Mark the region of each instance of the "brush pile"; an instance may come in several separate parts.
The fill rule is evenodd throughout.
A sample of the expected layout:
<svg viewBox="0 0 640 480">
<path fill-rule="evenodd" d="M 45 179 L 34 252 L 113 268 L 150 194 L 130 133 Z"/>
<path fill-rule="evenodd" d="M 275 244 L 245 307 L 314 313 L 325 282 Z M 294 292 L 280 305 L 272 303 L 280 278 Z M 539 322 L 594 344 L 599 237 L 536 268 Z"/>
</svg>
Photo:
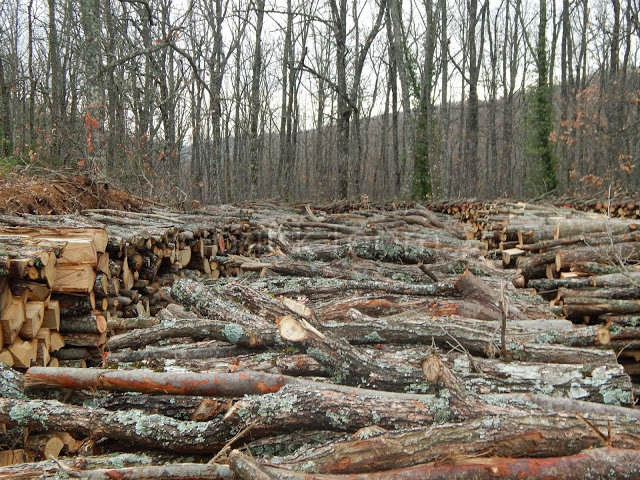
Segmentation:
<svg viewBox="0 0 640 480">
<path fill-rule="evenodd" d="M 479 231 L 417 205 L 328 209 L 257 204 L 246 207 L 209 207 L 188 214 L 154 210 L 139 213 L 87 210 L 70 225 L 67 217 L 6 217 L 3 233 L 21 239 L 16 251 L 7 248 L 3 286 L 3 320 L 13 305 L 41 302 L 45 313 L 58 305 L 59 325 L 31 323 L 31 340 L 24 323 L 5 332 L 6 358 L 15 368 L 0 368 L 0 422 L 6 430 L 0 478 L 51 478 L 62 474 L 87 478 L 203 478 L 331 479 L 348 474 L 353 478 L 568 478 L 627 478 L 640 476 L 640 414 L 635 410 L 632 377 L 617 361 L 619 321 L 573 309 L 566 295 L 553 308 L 532 287 L 548 298 L 553 288 L 535 287 L 535 280 L 562 280 L 577 261 L 562 255 L 554 279 L 546 279 L 548 264 L 527 268 L 525 263 L 550 253 L 580 251 L 576 248 L 540 247 L 553 207 L 520 214 L 494 212 Z M 479 232 L 499 232 L 499 242 L 519 242 L 496 256 Z M 38 358 L 43 330 L 67 343 Z M 93 244 L 96 259 L 68 259 L 75 243 Z M 36 345 L 36 354 L 17 362 L 13 351 L 13 343 Z M 615 235 L 633 235 L 633 226 L 605 223 Z M 558 241 L 591 234 L 582 226 L 577 234 L 560 233 Z M 48 253 L 46 266 L 34 258 L 35 249 Z M 84 272 L 65 281 L 67 269 Z M 562 210 L 576 222 L 584 215 Z M 70 296 L 83 308 L 70 309 Z M 85 345 L 74 338 L 85 335 Z"/>
</svg>

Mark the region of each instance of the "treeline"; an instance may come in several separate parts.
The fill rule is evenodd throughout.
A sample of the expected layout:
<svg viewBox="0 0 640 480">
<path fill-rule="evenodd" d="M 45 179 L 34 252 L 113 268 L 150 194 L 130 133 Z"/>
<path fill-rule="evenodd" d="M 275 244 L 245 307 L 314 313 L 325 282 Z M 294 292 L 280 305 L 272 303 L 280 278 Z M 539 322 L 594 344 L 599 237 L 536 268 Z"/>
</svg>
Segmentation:
<svg viewBox="0 0 640 480">
<path fill-rule="evenodd" d="M 0 163 L 30 168 L 86 170 L 98 180 L 108 180 L 135 191 L 166 197 L 214 202 L 273 197 L 285 199 L 431 196 L 519 196 L 592 189 L 614 185 L 636 190 L 640 184 L 640 73 L 640 6 L 633 0 L 260 0 L 18 0 L 0 3 Z"/>
</svg>

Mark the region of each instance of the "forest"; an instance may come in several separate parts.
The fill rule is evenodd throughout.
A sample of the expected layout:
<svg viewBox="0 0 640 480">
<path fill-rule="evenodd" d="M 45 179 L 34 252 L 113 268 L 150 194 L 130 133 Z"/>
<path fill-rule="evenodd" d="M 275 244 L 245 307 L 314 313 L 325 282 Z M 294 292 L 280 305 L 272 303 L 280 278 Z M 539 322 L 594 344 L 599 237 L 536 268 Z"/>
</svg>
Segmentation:
<svg viewBox="0 0 640 480">
<path fill-rule="evenodd" d="M 634 191 L 640 186 L 640 169 L 634 167 L 640 154 L 640 8 L 635 0 L 348 0 L 3 0 L 0 4 L 0 173 L 17 166 L 33 172 L 82 172 L 128 190 L 161 198 L 213 203 L 268 198 L 284 200 L 317 199 L 471 198 L 532 197 L 548 193 L 591 192 L 611 185 Z"/>
</svg>

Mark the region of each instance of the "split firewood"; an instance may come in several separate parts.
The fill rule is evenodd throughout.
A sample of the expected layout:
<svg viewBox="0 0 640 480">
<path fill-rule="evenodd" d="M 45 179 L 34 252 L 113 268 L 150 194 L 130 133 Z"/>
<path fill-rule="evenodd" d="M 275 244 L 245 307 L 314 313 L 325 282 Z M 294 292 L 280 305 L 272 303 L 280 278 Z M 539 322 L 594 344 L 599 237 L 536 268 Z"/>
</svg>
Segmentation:
<svg viewBox="0 0 640 480">
<path fill-rule="evenodd" d="M 96 274 L 93 268 L 89 265 L 80 265 L 71 264 L 67 265 L 61 265 L 56 268 L 56 279 L 52 286 L 52 290 L 57 293 L 74 294 L 87 294 L 92 292 L 95 284 Z"/>
<path fill-rule="evenodd" d="M 21 329 L 26 321 L 26 314 L 25 305 L 21 297 L 12 297 L 10 301 L 4 305 L 4 310 L 0 319 L 0 324 L 2 327 L 4 343 L 7 344 L 11 344 L 16 340 Z"/>
</svg>

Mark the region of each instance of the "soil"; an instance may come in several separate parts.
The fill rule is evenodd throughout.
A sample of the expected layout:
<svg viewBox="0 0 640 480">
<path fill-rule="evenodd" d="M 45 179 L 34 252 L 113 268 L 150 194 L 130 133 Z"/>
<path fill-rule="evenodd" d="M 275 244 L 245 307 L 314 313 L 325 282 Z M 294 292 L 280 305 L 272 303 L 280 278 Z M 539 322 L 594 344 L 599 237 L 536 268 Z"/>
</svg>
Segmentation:
<svg viewBox="0 0 640 480">
<path fill-rule="evenodd" d="M 88 209 L 109 209 L 131 211 L 138 211 L 152 203 L 138 197 L 134 196 L 124 191 L 116 189 L 105 183 L 95 183 L 86 174 L 69 177 L 46 178 L 33 178 L 14 176 L 4 179 L 0 177 L 0 214 L 16 214 L 21 213 L 43 215 L 56 215 L 67 214 Z"/>
</svg>

